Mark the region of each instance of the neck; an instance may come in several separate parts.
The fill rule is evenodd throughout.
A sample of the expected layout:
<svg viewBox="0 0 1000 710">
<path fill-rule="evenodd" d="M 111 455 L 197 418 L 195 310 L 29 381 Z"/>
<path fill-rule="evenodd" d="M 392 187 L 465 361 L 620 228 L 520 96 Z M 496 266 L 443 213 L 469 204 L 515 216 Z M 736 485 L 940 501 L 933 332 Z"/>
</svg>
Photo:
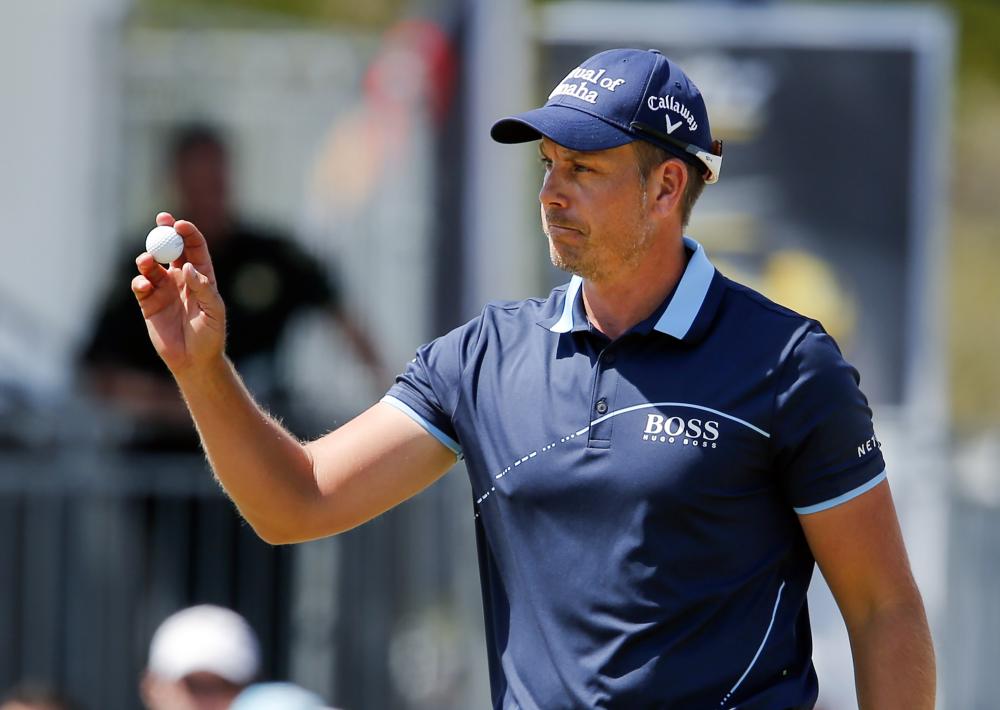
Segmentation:
<svg viewBox="0 0 1000 710">
<path fill-rule="evenodd" d="M 583 297 L 587 315 L 593 326 L 613 340 L 619 337 L 637 324 L 650 316 L 676 286 L 684 272 L 687 260 L 680 234 L 661 240 L 633 267 L 599 281 L 585 280 L 583 286 Z"/>
</svg>

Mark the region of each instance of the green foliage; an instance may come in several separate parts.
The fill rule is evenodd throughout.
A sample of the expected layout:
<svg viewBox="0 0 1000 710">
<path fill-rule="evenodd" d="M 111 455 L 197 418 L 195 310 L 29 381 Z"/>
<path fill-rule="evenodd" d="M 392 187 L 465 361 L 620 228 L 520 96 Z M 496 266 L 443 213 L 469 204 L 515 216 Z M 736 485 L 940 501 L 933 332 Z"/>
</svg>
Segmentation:
<svg viewBox="0 0 1000 710">
<path fill-rule="evenodd" d="M 1000 3 L 995 0 L 952 0 L 948 4 L 954 8 L 959 23 L 960 41 L 959 53 L 961 74 L 964 78 L 974 74 L 983 77 L 988 77 L 994 81 L 1000 81 L 1000 13 Z"/>
<path fill-rule="evenodd" d="M 405 0 L 136 0 L 136 14 L 147 24 L 165 24 L 170 25 L 206 22 L 215 26 L 278 25 L 286 24 L 355 26 L 373 29 L 385 27 L 400 16 L 405 7 Z"/>
</svg>

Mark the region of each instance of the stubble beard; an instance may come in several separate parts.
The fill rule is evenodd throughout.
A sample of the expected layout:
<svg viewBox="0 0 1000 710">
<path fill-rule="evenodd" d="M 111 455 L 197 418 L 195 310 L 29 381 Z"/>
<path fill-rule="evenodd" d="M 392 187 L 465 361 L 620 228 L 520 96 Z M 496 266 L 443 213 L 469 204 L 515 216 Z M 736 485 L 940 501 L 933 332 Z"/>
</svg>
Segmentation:
<svg viewBox="0 0 1000 710">
<path fill-rule="evenodd" d="M 576 275 L 590 282 L 598 282 L 605 281 L 616 272 L 628 271 L 636 266 L 649 249 L 652 241 L 653 225 L 645 217 L 648 204 L 646 189 L 641 189 L 639 217 L 631 231 L 633 237 L 627 240 L 611 242 L 609 247 L 598 251 L 590 241 L 592 235 L 588 235 L 582 248 L 576 253 L 559 252 L 547 228 L 545 232 L 548 239 L 551 264 L 557 268 Z M 601 240 L 598 236 L 598 249 Z"/>
</svg>

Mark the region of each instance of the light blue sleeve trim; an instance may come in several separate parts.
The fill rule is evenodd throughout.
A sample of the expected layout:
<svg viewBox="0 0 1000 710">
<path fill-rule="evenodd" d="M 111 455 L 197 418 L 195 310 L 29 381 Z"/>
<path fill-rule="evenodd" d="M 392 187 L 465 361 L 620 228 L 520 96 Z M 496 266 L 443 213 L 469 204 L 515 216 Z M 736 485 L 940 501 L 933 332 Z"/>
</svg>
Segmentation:
<svg viewBox="0 0 1000 710">
<path fill-rule="evenodd" d="M 408 416 L 421 426 L 455 454 L 458 460 L 462 460 L 464 456 L 460 445 L 450 437 L 428 421 L 404 402 L 390 395 L 385 395 L 380 401 L 394 407 Z"/>
<path fill-rule="evenodd" d="M 655 326 L 655 329 L 679 339 L 683 339 L 692 326 L 705 300 L 715 273 L 715 269 L 701 245 L 689 237 L 683 237 L 686 247 L 694 250 L 671 300 L 666 309 Z"/>
<path fill-rule="evenodd" d="M 813 505 L 794 509 L 797 514 L 804 515 L 815 513 L 835 507 L 852 499 L 872 489 L 886 479 L 886 471 L 884 468 L 883 471 L 872 479 L 850 491 L 830 500 Z"/>
</svg>

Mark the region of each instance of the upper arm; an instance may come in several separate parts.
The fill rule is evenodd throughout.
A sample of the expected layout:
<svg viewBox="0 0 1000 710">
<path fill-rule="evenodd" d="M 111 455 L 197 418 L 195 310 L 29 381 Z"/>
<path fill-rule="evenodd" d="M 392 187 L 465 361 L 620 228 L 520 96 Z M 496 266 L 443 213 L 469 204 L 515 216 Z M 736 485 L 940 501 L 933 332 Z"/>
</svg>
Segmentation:
<svg viewBox="0 0 1000 710">
<path fill-rule="evenodd" d="M 456 454 L 404 413 L 384 403 L 378 403 L 343 426 L 305 446 L 312 461 L 317 490 L 314 506 L 302 531 L 302 539 L 311 539 L 345 531 L 375 517 L 419 492 L 441 477 L 456 461 Z"/>
<path fill-rule="evenodd" d="M 775 468 L 786 499 L 798 514 L 817 513 L 861 495 L 875 486 L 885 477 L 885 463 L 874 430 L 871 409 L 859 386 L 860 374 L 843 359 L 833 340 L 821 330 L 811 327 L 794 347 L 782 367 L 775 400 L 775 413 L 772 435 Z"/>
<path fill-rule="evenodd" d="M 775 462 L 786 498 L 796 511 L 813 554 L 840 607 L 849 628 L 854 628 L 881 605 L 913 599 L 914 587 L 888 483 L 885 477 L 885 465 L 872 422 L 872 412 L 859 386 L 859 373 L 844 360 L 833 340 L 819 328 L 810 328 L 794 347 L 784 365 L 776 399 Z"/>
<path fill-rule="evenodd" d="M 912 577 L 888 482 L 884 480 L 872 489 L 842 504 L 813 513 L 799 515 L 799 520 L 813 555 L 837 602 L 849 630 L 855 630 L 880 609 L 893 605 L 919 603 L 919 595 Z"/>
</svg>

